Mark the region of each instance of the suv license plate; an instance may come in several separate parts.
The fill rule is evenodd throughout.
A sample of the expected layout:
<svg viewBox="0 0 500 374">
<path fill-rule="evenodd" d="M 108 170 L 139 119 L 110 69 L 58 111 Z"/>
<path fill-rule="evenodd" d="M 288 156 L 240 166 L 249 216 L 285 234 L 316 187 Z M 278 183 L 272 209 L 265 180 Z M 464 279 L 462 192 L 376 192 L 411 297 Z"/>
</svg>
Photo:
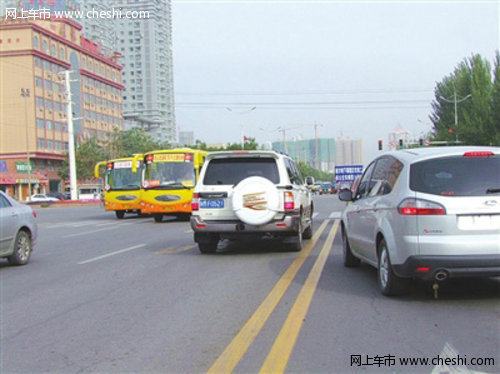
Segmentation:
<svg viewBox="0 0 500 374">
<path fill-rule="evenodd" d="M 210 208 L 208 209 L 217 208 L 224 208 L 224 200 L 222 199 L 211 199 L 209 200 L 200 200 L 200 208 Z"/>
</svg>

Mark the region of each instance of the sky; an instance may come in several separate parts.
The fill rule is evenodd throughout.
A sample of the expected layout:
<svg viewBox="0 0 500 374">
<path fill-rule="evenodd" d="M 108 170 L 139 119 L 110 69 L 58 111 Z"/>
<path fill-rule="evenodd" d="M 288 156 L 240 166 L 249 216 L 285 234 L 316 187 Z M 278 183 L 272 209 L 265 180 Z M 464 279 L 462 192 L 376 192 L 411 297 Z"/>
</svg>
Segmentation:
<svg viewBox="0 0 500 374">
<path fill-rule="evenodd" d="M 480 1 L 346 1 L 324 0 L 296 1 L 262 0 L 172 0 L 174 77 L 177 125 L 180 131 L 193 131 L 195 138 L 207 143 L 240 142 L 242 135 L 252 137 L 260 144 L 287 139 L 314 139 L 316 132 L 320 138 L 362 139 L 364 164 L 378 155 L 378 139 L 387 146 L 389 133 L 400 126 L 417 139 L 432 130 L 429 118 L 436 83 L 451 73 L 463 59 L 479 53 L 493 64 L 495 51 L 500 49 L 500 0 Z"/>
</svg>

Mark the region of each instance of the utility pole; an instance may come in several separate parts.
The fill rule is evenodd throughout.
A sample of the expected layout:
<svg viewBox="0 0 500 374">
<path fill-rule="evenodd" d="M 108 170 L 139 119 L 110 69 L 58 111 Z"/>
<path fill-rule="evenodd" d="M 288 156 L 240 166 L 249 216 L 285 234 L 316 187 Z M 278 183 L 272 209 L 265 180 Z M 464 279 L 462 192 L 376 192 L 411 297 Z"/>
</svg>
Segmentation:
<svg viewBox="0 0 500 374">
<path fill-rule="evenodd" d="M 453 100 L 448 99 L 442 96 L 439 96 L 442 100 L 448 103 L 453 103 L 454 105 L 454 125 L 455 129 L 456 139 L 458 142 L 458 119 L 457 104 L 458 104 L 473 96 L 470 93 L 466 96 L 457 100 L 457 94 L 456 89 L 454 86 L 454 91 Z"/>
<path fill-rule="evenodd" d="M 73 122 L 72 103 L 72 99 L 70 83 L 70 75 L 71 71 L 67 70 L 63 72 L 64 76 L 66 88 L 67 112 L 68 136 L 69 169 L 70 179 L 70 188 L 71 200 L 77 200 L 77 186 L 76 167 L 75 152 L 74 129 Z"/>
<path fill-rule="evenodd" d="M 31 199 L 31 170 L 30 151 L 29 146 L 28 111 L 28 100 L 30 96 L 30 90 L 25 88 L 21 88 L 21 97 L 23 97 L 25 102 L 25 112 L 26 134 L 26 143 L 27 157 L 28 179 L 28 188 L 27 192 L 26 201 L 30 201 Z"/>
</svg>

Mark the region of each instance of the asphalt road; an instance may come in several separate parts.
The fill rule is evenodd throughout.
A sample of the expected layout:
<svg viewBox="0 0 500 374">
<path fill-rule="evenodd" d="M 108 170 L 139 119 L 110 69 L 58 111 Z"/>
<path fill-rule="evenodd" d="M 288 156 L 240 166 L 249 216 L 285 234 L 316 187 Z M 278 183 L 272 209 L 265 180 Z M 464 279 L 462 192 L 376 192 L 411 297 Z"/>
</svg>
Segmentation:
<svg viewBox="0 0 500 374">
<path fill-rule="evenodd" d="M 152 372 L 159 373 L 237 372 L 242 373 L 287 371 L 292 373 L 409 372 L 435 373 L 458 370 L 500 372 L 500 311 L 498 279 L 451 281 L 442 285 L 438 300 L 434 300 L 430 284 L 415 282 L 410 294 L 401 298 L 386 298 L 378 292 L 375 269 L 365 265 L 348 270 L 341 265 L 341 240 L 337 222 L 342 206 L 335 196 L 316 196 L 315 235 L 300 253 L 290 252 L 274 241 L 255 243 L 222 242 L 216 255 L 201 255 L 193 241 L 189 224 L 171 219 L 156 224 L 151 217 L 126 216 L 122 221 L 100 207 L 38 208 L 39 239 L 29 265 L 13 268 L 0 259 L 0 373 Z M 406 365 L 399 360 L 407 358 L 430 360 Z M 484 359 L 479 367 L 470 364 L 476 359 Z"/>
</svg>

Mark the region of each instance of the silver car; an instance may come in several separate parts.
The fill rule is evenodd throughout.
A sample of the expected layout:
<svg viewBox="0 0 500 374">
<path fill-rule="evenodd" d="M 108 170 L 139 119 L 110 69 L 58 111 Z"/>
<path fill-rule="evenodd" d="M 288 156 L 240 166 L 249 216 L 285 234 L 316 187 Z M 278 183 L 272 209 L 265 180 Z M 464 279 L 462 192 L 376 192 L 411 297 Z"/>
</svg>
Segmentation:
<svg viewBox="0 0 500 374">
<path fill-rule="evenodd" d="M 0 258 L 6 257 L 11 265 L 23 265 L 28 262 L 37 237 L 37 224 L 35 220 L 36 215 L 30 206 L 24 205 L 18 202 L 0 190 Z"/>
<path fill-rule="evenodd" d="M 339 199 L 348 202 L 342 217 L 343 256 L 344 266 L 357 266 L 361 260 L 377 268 L 379 286 L 384 296 L 404 293 L 412 278 L 441 281 L 451 277 L 500 276 L 500 147 L 438 147 L 431 148 L 411 149 L 386 153 L 368 165 L 355 192 L 344 190 L 339 193 Z"/>
</svg>

